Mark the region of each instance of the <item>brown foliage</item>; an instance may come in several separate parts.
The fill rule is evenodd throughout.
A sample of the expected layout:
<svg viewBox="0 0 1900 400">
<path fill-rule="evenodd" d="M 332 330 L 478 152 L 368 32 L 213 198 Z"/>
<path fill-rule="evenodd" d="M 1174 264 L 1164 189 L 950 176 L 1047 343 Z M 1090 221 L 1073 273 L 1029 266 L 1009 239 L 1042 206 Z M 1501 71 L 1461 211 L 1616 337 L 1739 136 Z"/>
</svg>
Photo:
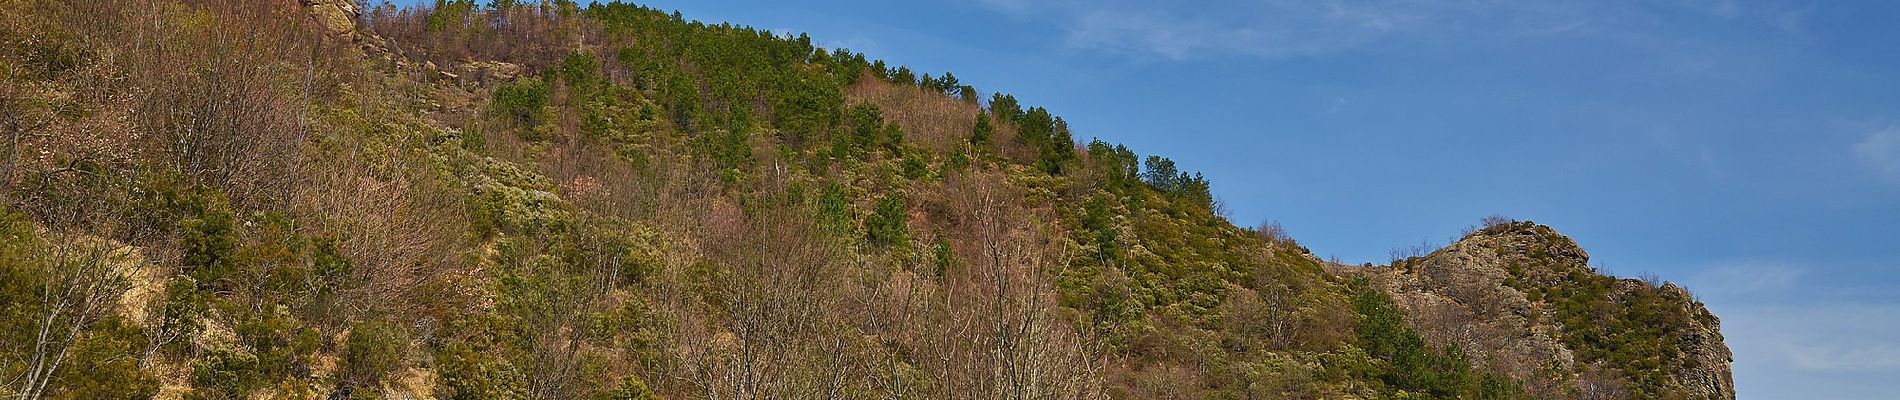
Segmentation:
<svg viewBox="0 0 1900 400">
<path fill-rule="evenodd" d="M 415 7 L 399 7 L 386 3 L 365 11 L 361 29 L 390 41 L 393 52 L 417 63 L 429 62 L 443 66 L 470 61 L 497 60 L 526 65 L 538 70 L 559 62 L 571 48 L 604 37 L 597 26 L 579 14 L 577 9 L 554 2 L 529 3 L 499 10 L 480 7 L 464 10 L 452 8 L 437 10 L 426 4 Z"/>
<path fill-rule="evenodd" d="M 902 128 L 907 142 L 915 143 L 938 152 L 948 152 L 967 142 L 974 126 L 975 117 L 981 110 L 977 105 L 929 91 L 915 86 L 894 84 L 867 75 L 845 89 L 846 96 L 853 102 L 867 102 L 877 106 L 886 120 L 897 124 Z"/>
</svg>

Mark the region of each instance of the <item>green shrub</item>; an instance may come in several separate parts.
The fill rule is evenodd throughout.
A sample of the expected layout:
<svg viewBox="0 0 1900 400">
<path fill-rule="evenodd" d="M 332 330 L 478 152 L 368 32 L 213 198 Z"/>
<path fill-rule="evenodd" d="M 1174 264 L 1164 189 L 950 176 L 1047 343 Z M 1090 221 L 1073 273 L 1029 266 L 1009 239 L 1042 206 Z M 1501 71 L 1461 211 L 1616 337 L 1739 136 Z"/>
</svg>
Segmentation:
<svg viewBox="0 0 1900 400">
<path fill-rule="evenodd" d="M 902 159 L 900 173 L 904 178 L 912 180 L 918 179 L 925 176 L 929 173 L 929 167 L 924 155 L 917 152 L 911 152 L 905 154 Z"/>
<path fill-rule="evenodd" d="M 348 385 L 358 388 L 374 388 L 392 371 L 400 367 L 407 342 L 400 330 L 386 323 L 379 321 L 364 321 L 356 324 L 351 330 L 341 360 L 342 378 Z"/>
<path fill-rule="evenodd" d="M 74 348 L 67 362 L 57 373 L 47 397 L 54 399 L 131 399 L 150 398 L 158 393 L 159 381 L 137 366 L 137 358 L 128 356 L 138 353 L 146 341 L 139 328 L 118 316 L 111 316 L 91 326 L 88 333 Z"/>
<path fill-rule="evenodd" d="M 186 397 L 192 399 L 220 399 L 243 398 L 256 388 L 265 383 L 265 378 L 258 372 L 260 368 L 256 357 L 249 353 L 232 351 L 212 351 L 200 357 L 192 366 L 192 390 Z"/>
<path fill-rule="evenodd" d="M 1353 305 L 1360 315 L 1358 326 L 1360 344 L 1377 363 L 1369 374 L 1396 391 L 1399 397 L 1442 398 L 1514 399 L 1525 397 L 1516 383 L 1491 373 L 1474 371 L 1467 356 L 1456 346 L 1438 348 L 1429 344 L 1413 329 L 1404 323 L 1402 313 L 1388 296 L 1371 287 L 1365 277 L 1358 277 L 1351 283 Z"/>
<path fill-rule="evenodd" d="M 281 313 L 267 311 L 261 314 L 242 317 L 233 323 L 233 330 L 239 340 L 238 348 L 218 351 L 194 365 L 193 374 L 194 387 L 204 389 L 208 398 L 223 398 L 220 394 L 241 396 L 261 387 L 286 380 L 307 378 L 310 370 L 310 357 L 321 343 L 318 332 Z M 244 315 L 242 310 L 232 307 L 224 307 L 225 315 Z"/>
<path fill-rule="evenodd" d="M 194 195 L 194 215 L 182 222 L 180 233 L 181 261 L 183 273 L 193 278 L 202 290 L 216 291 L 228 286 L 227 277 L 236 267 L 235 255 L 238 243 L 233 218 L 221 196 L 213 194 Z"/>
<path fill-rule="evenodd" d="M 548 120 L 546 107 L 549 103 L 549 94 L 545 83 L 535 79 L 522 79 L 497 87 L 492 96 L 491 111 L 500 117 L 514 125 L 531 129 L 539 126 Z M 545 139 L 529 137 L 530 140 Z"/>
<path fill-rule="evenodd" d="M 866 218 L 866 240 L 875 245 L 882 246 L 891 246 L 907 242 L 908 200 L 902 193 L 892 193 L 878 200 L 874 205 L 873 213 Z"/>
<path fill-rule="evenodd" d="M 487 353 L 462 344 L 449 344 L 435 354 L 435 365 L 441 390 L 438 394 L 438 398 L 454 400 L 510 400 L 527 398 L 525 379 L 515 367 Z"/>
<path fill-rule="evenodd" d="M 588 86 L 593 84 L 598 77 L 600 69 L 599 62 L 590 54 L 583 52 L 575 52 L 568 55 L 554 70 L 554 74 L 572 86 Z"/>
<path fill-rule="evenodd" d="M 990 117 L 987 113 L 979 113 L 974 124 L 969 142 L 973 145 L 981 147 L 987 145 L 991 138 L 993 128 Z"/>
<path fill-rule="evenodd" d="M 652 392 L 647 386 L 644 381 L 635 376 L 628 376 L 621 379 L 619 383 L 605 395 L 605 400 L 658 400 L 659 396 Z"/>
<path fill-rule="evenodd" d="M 849 198 L 843 186 L 835 182 L 826 182 L 815 199 L 815 206 L 820 223 L 837 231 L 848 231 L 850 225 L 854 218 Z"/>
</svg>

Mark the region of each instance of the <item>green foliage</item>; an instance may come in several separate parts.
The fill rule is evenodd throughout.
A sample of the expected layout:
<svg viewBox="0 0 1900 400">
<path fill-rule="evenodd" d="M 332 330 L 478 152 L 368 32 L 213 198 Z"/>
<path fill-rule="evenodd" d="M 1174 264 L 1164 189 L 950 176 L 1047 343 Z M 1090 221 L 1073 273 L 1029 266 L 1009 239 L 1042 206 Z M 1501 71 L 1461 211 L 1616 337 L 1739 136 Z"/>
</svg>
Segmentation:
<svg viewBox="0 0 1900 400">
<path fill-rule="evenodd" d="M 1669 292 L 1646 285 L 1618 292 L 1616 279 L 1582 271 L 1572 271 L 1567 278 L 1552 286 L 1522 288 L 1555 307 L 1554 318 L 1563 328 L 1561 337 L 1567 347 L 1573 349 L 1582 363 L 1603 363 L 1620 371 L 1633 384 L 1630 388 L 1635 399 L 1668 398 L 1664 385 L 1670 373 L 1692 367 L 1694 361 L 1679 347 L 1677 338 L 1685 334 L 1692 318 L 1685 307 L 1692 299 L 1671 297 Z"/>
<path fill-rule="evenodd" d="M 187 275 L 178 275 L 166 281 L 164 293 L 165 297 L 155 321 L 155 331 L 182 336 L 187 336 L 197 331 L 204 313 L 209 308 L 210 294 L 199 290 L 198 282 Z M 183 343 L 174 343 L 174 349 L 182 349 Z"/>
<path fill-rule="evenodd" d="M 866 103 L 850 108 L 847 119 L 850 129 L 846 134 L 834 137 L 830 152 L 832 157 L 843 159 L 862 159 L 868 157 L 872 151 L 880 149 L 895 149 L 902 140 L 902 134 L 896 124 L 887 124 L 876 106 Z"/>
<path fill-rule="evenodd" d="M 866 241 L 878 246 L 890 246 L 906 243 L 908 239 L 908 198 L 900 193 L 891 193 L 881 198 L 873 205 L 873 212 L 865 219 Z"/>
<path fill-rule="evenodd" d="M 189 207 L 194 215 L 182 222 L 180 231 L 181 263 L 184 274 L 192 278 L 202 290 L 220 290 L 230 286 L 226 279 L 234 269 L 237 240 L 233 223 L 233 218 L 221 195 L 201 191 L 194 195 Z"/>
<path fill-rule="evenodd" d="M 1093 245 L 1095 258 L 1107 262 L 1112 262 L 1121 258 L 1121 251 L 1117 236 L 1116 228 L 1106 202 L 1102 197 L 1095 197 L 1090 199 L 1083 204 L 1084 212 L 1081 221 L 1081 229 L 1078 233 L 1084 235 L 1081 242 Z"/>
<path fill-rule="evenodd" d="M 1149 156 L 1145 162 L 1145 170 L 1142 174 L 1143 179 L 1157 189 L 1182 199 L 1186 199 L 1197 205 L 1212 208 L 1212 197 L 1209 184 L 1199 172 L 1191 174 L 1178 170 L 1173 161 L 1165 157 Z"/>
<path fill-rule="evenodd" d="M 1024 111 L 1018 101 L 1014 96 L 1001 93 L 994 93 L 988 106 L 990 113 L 996 115 L 1001 121 L 1015 123 L 1024 117 Z"/>
<path fill-rule="evenodd" d="M 549 91 L 544 81 L 533 79 L 520 79 L 496 88 L 492 96 L 490 108 L 492 113 L 514 126 L 526 128 L 531 132 L 533 128 L 540 126 L 548 120 Z M 531 135 L 527 136 L 531 140 L 545 139 Z"/>
<path fill-rule="evenodd" d="M 944 158 L 942 165 L 942 169 L 946 174 L 955 171 L 962 171 L 969 167 L 973 161 L 970 153 L 961 149 L 950 154 Z"/>
<path fill-rule="evenodd" d="M 476 9 L 477 5 L 475 0 L 436 0 L 427 20 L 427 28 L 431 31 L 441 31 L 466 24 L 471 15 Z"/>
<path fill-rule="evenodd" d="M 321 341 L 318 332 L 286 314 L 281 310 L 245 315 L 246 311 L 238 308 L 225 308 L 229 315 L 239 315 L 232 328 L 238 339 L 237 347 L 213 351 L 192 365 L 192 398 L 213 399 L 242 397 L 260 388 L 290 379 L 308 378 L 311 356 Z"/>
<path fill-rule="evenodd" d="M 993 127 L 988 113 L 979 113 L 974 124 L 969 141 L 972 144 L 980 147 L 988 144 L 991 138 Z"/>
<path fill-rule="evenodd" d="M 1020 119 L 1014 119 L 1017 125 L 1019 138 L 1038 152 L 1034 164 L 1037 169 L 1050 174 L 1058 174 L 1062 172 L 1063 163 L 1073 157 L 1073 140 L 1066 123 L 1060 118 L 1054 116 L 1042 107 L 1031 107 Z"/>
<path fill-rule="evenodd" d="M 392 371 L 400 367 L 407 342 L 400 330 L 382 321 L 371 320 L 359 322 L 352 327 L 341 358 L 341 375 L 343 380 L 354 387 L 361 388 L 374 388 Z"/>
<path fill-rule="evenodd" d="M 828 226 L 837 231 L 843 231 L 848 229 L 854 219 L 849 198 L 843 186 L 835 182 L 826 182 L 815 199 L 817 215 L 822 225 Z"/>
<path fill-rule="evenodd" d="M 1050 139 L 1043 147 L 1042 155 L 1037 161 L 1042 170 L 1052 174 L 1062 174 L 1065 163 L 1075 157 L 1075 142 L 1066 122 L 1061 117 L 1055 117 L 1050 132 Z"/>
<path fill-rule="evenodd" d="M 465 198 L 477 232 L 486 235 L 498 232 L 511 234 L 528 235 L 565 229 L 572 217 L 561 200 L 554 192 L 555 188 L 547 177 L 508 162 L 488 157 L 479 157 L 463 152 L 459 148 L 439 149 L 449 152 L 443 157 L 472 195 Z"/>
<path fill-rule="evenodd" d="M 903 66 L 899 66 L 889 74 L 893 83 L 909 86 L 916 86 L 918 83 L 917 78 L 913 72 L 907 67 Z"/>
<path fill-rule="evenodd" d="M 958 260 L 948 241 L 940 238 L 939 241 L 933 246 L 934 276 L 939 278 L 943 277 L 946 272 L 959 266 Z"/>
<path fill-rule="evenodd" d="M 146 342 L 139 328 L 118 315 L 108 313 L 89 323 L 77 325 L 78 331 L 68 331 L 76 321 L 71 311 L 52 310 L 45 290 L 67 291 L 62 275 L 75 268 L 73 256 L 49 258 L 42 256 L 60 245 L 77 245 L 73 243 L 49 243 L 40 237 L 26 217 L 0 206 L 0 376 L 18 380 L 30 366 L 42 324 L 51 324 L 52 346 L 69 345 L 64 361 L 55 370 L 47 386 L 46 397 L 55 399 L 148 398 L 157 392 L 157 379 L 139 368 L 135 356 Z M 70 307 L 91 306 L 111 307 L 112 304 L 66 304 Z M 10 381 L 6 390 L 17 388 L 18 382 Z M 75 335 L 70 340 L 61 338 L 68 334 Z M 54 346 L 44 350 L 58 351 Z"/>
<path fill-rule="evenodd" d="M 1371 377 L 1377 378 L 1399 394 L 1414 394 L 1436 398 L 1512 399 L 1524 397 L 1516 383 L 1490 373 L 1474 371 L 1465 353 L 1455 346 L 1439 349 L 1426 343 L 1418 333 L 1404 322 L 1402 313 L 1385 294 L 1371 287 L 1365 278 L 1359 277 L 1352 282 L 1354 308 L 1359 314 L 1358 328 L 1360 345 L 1377 364 L 1360 370 Z"/>
<path fill-rule="evenodd" d="M 435 354 L 435 370 L 438 375 L 439 392 L 438 398 L 454 400 L 507 400 L 528 399 L 526 378 L 512 365 L 490 354 L 460 343 L 449 343 Z"/>
<path fill-rule="evenodd" d="M 775 99 L 774 106 L 773 121 L 787 136 L 786 141 L 798 146 L 804 146 L 806 142 L 823 136 L 836 126 L 844 111 L 844 95 L 837 82 L 842 80 L 814 78 L 800 78 Z M 856 73 L 848 75 L 855 79 Z"/>
<path fill-rule="evenodd" d="M 147 371 L 140 369 L 135 357 L 145 344 L 145 339 L 138 327 L 118 316 L 111 316 L 89 327 L 89 333 L 74 346 L 68 361 L 49 386 L 55 388 L 47 398 L 56 399 L 133 399 L 150 398 L 159 392 L 159 381 Z"/>
<path fill-rule="evenodd" d="M 978 92 L 952 74 L 924 75 L 846 50 L 818 49 L 808 36 L 787 37 L 749 27 L 705 24 L 648 8 L 616 3 L 589 6 L 579 21 L 574 2 L 495 2 L 488 11 L 467 0 L 444 0 L 424 17 L 431 40 L 406 42 L 492 41 L 505 51 L 472 52 L 530 66 L 530 75 L 494 88 L 482 121 L 417 141 L 402 133 L 372 132 L 360 170 L 311 170 L 396 188 L 426 180 L 388 155 L 414 145 L 453 186 L 477 235 L 428 244 L 420 261 L 353 266 L 337 247 L 374 252 L 387 243 L 325 231 L 374 232 L 377 215 L 314 215 L 264 211 L 275 204 L 233 206 L 213 189 L 190 189 L 162 166 L 136 187 L 136 225 L 176 239 L 180 275 L 165 280 L 161 311 L 144 331 L 187 335 L 202 325 L 236 340 L 178 341 L 160 355 L 188 362 L 194 398 L 255 398 L 266 387 L 374 387 L 407 361 L 436 371 L 439 399 L 581 398 L 648 399 L 690 389 L 691 382 L 641 380 L 730 364 L 727 332 L 741 335 L 731 293 L 732 267 L 705 258 L 741 244 L 688 227 L 645 227 L 653 207 L 691 217 L 702 200 L 735 200 L 749 217 L 759 210 L 757 186 L 784 183 L 786 204 L 810 208 L 824 232 L 798 232 L 869 244 L 826 247 L 874 266 L 902 265 L 945 280 L 924 286 L 837 261 L 810 275 L 828 283 L 899 284 L 952 297 L 969 294 L 956 249 L 972 250 L 968 204 L 948 178 L 998 179 L 1001 206 L 1033 210 L 1037 232 L 1055 264 L 1035 271 L 1054 281 L 1058 307 L 1032 328 L 1101 344 L 1118 366 L 1104 370 L 1112 386 L 1128 381 L 1168 389 L 1133 393 L 1218 398 L 1354 397 L 1385 398 L 1522 398 L 1514 381 L 1473 369 L 1460 349 L 1431 347 L 1405 325 L 1390 301 L 1361 285 L 1350 299 L 1304 250 L 1265 241 L 1214 214 L 1206 180 L 1156 156 L 1143 161 L 1126 147 L 1094 140 L 1079 155 L 1066 120 L 996 92 L 962 143 L 907 143 L 896 118 L 917 118 L 916 103 L 846 98 L 847 87 L 865 75 L 976 104 Z M 1672 368 L 1667 325 L 1681 318 L 1663 310 L 1676 296 L 1662 291 L 1623 295 L 1587 279 L 1582 285 L 1534 295 L 1562 304 L 1568 337 L 1581 356 L 1659 371 Z M 838 302 L 798 310 L 797 333 L 765 332 L 773 382 L 800 384 L 814 364 L 795 363 L 802 355 L 778 346 L 833 334 L 847 362 L 884 362 L 897 385 L 920 390 L 943 384 L 913 341 L 885 331 L 806 317 Z M 157 384 L 129 358 L 147 342 L 138 328 L 115 316 L 90 327 L 52 397 L 149 398 Z M 0 227 L 0 333 L 8 343 L 22 343 L 46 266 L 15 254 L 38 245 L 30 223 Z M 445 119 L 377 108 L 379 92 L 410 82 L 372 72 L 341 87 L 353 96 L 315 95 L 361 119 Z M 0 52 L 0 63 L 30 52 L 25 69 L 58 76 L 98 60 L 90 48 L 38 42 Z M 472 273 L 425 277 L 421 288 L 367 286 L 389 268 L 414 268 L 461 255 Z M 340 306 L 348 296 L 391 320 L 424 313 L 431 322 L 421 356 L 408 361 L 405 329 Z M 567 202 L 567 182 L 580 176 L 608 182 L 612 202 Z M 353 147 L 357 129 L 317 129 L 320 148 Z M 684 360 L 668 340 L 708 340 L 708 359 Z M 312 372 L 314 360 L 334 355 L 339 361 L 334 380 Z M 583 38 L 579 41 L 509 41 L 522 32 Z M 17 371 L 17 345 L 0 357 L 0 377 Z M 699 170 L 725 177 L 726 187 L 700 188 Z M 846 384 L 843 397 L 868 397 L 866 384 Z M 691 266 L 677 274 L 656 273 L 671 261 Z M 633 166 L 595 164 L 595 151 Z M 528 138 L 485 143 L 483 132 Z M 891 293 L 887 286 L 866 287 L 839 293 Z M 675 248 L 665 234 L 695 231 Z M 996 135 L 1013 130 L 1020 143 L 997 143 Z M 466 45 L 433 50 L 437 56 L 472 50 Z M 713 333 L 712 338 L 670 338 L 679 332 Z M 1645 386 L 1665 375 L 1633 372 Z M 94 164 L 77 172 L 95 174 L 117 167 Z M 345 343 L 322 343 L 348 326 Z M 770 274 L 755 287 L 789 283 Z M 1360 329 L 1338 325 L 1356 311 Z M 329 210 L 298 203 L 279 210 Z"/>
<path fill-rule="evenodd" d="M 552 71 L 553 75 L 558 77 L 569 85 L 587 89 L 596 84 L 600 74 L 600 68 L 599 63 L 594 56 L 585 52 L 575 52 L 570 54 L 557 66 Z M 497 99 L 501 98 L 501 93 L 497 92 Z"/>
<path fill-rule="evenodd" d="M 900 167 L 900 173 L 905 179 L 914 180 L 924 177 L 930 173 L 929 164 L 924 154 L 920 152 L 905 152 L 901 160 Z"/>
<path fill-rule="evenodd" d="M 1120 192 L 1128 192 L 1137 183 L 1142 182 L 1141 167 L 1141 159 L 1123 145 L 1111 145 L 1098 139 L 1090 142 L 1087 146 L 1087 154 L 1097 170 L 1102 171 L 1102 181 L 1111 191 Z"/>
<path fill-rule="evenodd" d="M 191 364 L 192 398 L 237 398 L 265 387 L 289 380 L 309 378 L 311 358 L 320 345 L 320 333 L 298 315 L 322 319 L 342 318 L 335 308 L 338 290 L 349 285 L 354 267 L 337 251 L 335 239 L 307 233 L 286 215 L 271 212 L 255 214 L 238 222 L 215 193 L 201 192 L 190 203 L 192 210 L 178 230 L 183 273 L 167 281 L 155 331 L 167 335 L 189 335 L 207 315 L 222 315 L 238 342 L 214 348 Z"/>
<path fill-rule="evenodd" d="M 605 400 L 660 400 L 659 396 L 652 392 L 647 386 L 644 381 L 635 376 L 626 376 L 616 386 L 605 395 Z"/>
</svg>

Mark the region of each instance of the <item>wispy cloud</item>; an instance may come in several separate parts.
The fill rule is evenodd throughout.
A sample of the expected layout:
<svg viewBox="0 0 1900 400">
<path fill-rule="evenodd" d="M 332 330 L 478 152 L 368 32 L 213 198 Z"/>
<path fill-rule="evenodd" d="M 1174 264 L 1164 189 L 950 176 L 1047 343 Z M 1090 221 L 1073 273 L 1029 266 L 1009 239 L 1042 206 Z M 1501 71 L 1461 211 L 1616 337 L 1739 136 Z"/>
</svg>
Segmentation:
<svg viewBox="0 0 1900 400">
<path fill-rule="evenodd" d="M 1790 358 L 1795 366 L 1807 369 L 1836 370 L 1859 370 L 1900 367 L 1900 344 L 1892 343 L 1873 343 L 1843 344 L 1836 338 L 1814 338 L 1819 342 L 1791 344 L 1784 354 Z"/>
<path fill-rule="evenodd" d="M 1851 146 L 1852 153 L 1870 168 L 1890 178 L 1900 178 L 1900 126 L 1892 126 L 1869 133 L 1860 141 Z"/>
<path fill-rule="evenodd" d="M 1452 38 L 1549 36 L 1644 30 L 1659 26 L 1658 8 L 1728 19 L 1751 19 L 1775 25 L 1797 26 L 1798 13 L 1774 12 L 1729 0 L 1657 0 L 1649 2 L 1608 2 L 1597 4 L 1550 0 L 1477 0 L 1455 1 L 1406 0 L 1261 0 L 1218 2 L 1187 2 L 1120 0 L 979 0 L 986 8 L 1025 19 L 1046 20 L 1066 31 L 1065 44 L 1071 47 L 1123 54 L 1158 56 L 1178 60 L 1204 55 L 1233 55 L 1284 57 L 1332 53 L 1384 42 Z"/>
<path fill-rule="evenodd" d="M 1706 268 L 1692 276 L 1687 282 L 1688 287 L 1702 296 L 1725 299 L 1730 298 L 1744 299 L 1778 294 L 1796 286 L 1808 270 L 1783 263 L 1751 262 L 1724 263 Z"/>
<path fill-rule="evenodd" d="M 1722 315 L 1723 329 L 1740 362 L 1747 362 L 1758 366 L 1776 366 L 1806 370 L 1861 371 L 1900 368 L 1900 339 L 1891 334 L 1900 327 L 1900 307 L 1890 305 L 1834 304 L 1733 310 Z"/>
</svg>

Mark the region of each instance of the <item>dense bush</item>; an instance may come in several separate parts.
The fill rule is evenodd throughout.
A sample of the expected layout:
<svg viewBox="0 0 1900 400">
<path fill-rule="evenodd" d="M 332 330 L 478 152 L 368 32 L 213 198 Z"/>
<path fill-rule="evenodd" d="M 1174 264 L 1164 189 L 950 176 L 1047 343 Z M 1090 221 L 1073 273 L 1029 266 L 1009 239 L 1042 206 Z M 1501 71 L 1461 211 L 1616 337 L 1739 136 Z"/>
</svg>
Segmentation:
<svg viewBox="0 0 1900 400">
<path fill-rule="evenodd" d="M 362 390 L 373 391 L 388 374 L 401 366 L 407 342 L 400 330 L 384 322 L 371 320 L 357 323 L 352 327 L 344 348 L 340 362 L 342 380 L 349 386 Z"/>
<path fill-rule="evenodd" d="M 10 394 L 24 394 L 21 388 L 33 389 L 47 398 L 66 399 L 113 398 L 147 398 L 157 393 L 158 381 L 150 372 L 139 367 L 136 355 L 146 343 L 144 334 L 130 321 L 110 312 L 118 296 L 126 287 L 117 284 L 116 271 L 98 269 L 99 264 L 123 261 L 95 257 L 104 255 L 80 242 L 44 240 L 23 215 L 0 207 L 0 375 L 9 385 L 0 390 Z M 85 276 L 91 271 L 103 272 L 108 275 Z"/>
<path fill-rule="evenodd" d="M 1417 331 L 1405 324 L 1402 313 L 1386 295 L 1372 288 L 1363 277 L 1352 282 L 1354 308 L 1361 315 L 1358 322 L 1359 344 L 1376 363 L 1360 372 L 1378 379 L 1402 398 L 1409 394 L 1438 398 L 1510 399 L 1526 397 L 1516 383 L 1492 373 L 1474 370 L 1470 361 L 1462 350 L 1455 346 L 1440 348 L 1427 344 Z"/>
<path fill-rule="evenodd" d="M 868 242 L 882 246 L 891 246 L 905 243 L 909 240 L 907 223 L 908 219 L 908 199 L 901 194 L 890 194 L 876 201 L 872 212 L 865 218 L 865 237 Z"/>
<path fill-rule="evenodd" d="M 545 83 L 537 79 L 521 79 L 496 88 L 491 103 L 492 112 L 506 121 L 517 126 L 532 129 L 545 123 L 548 119 L 546 108 L 549 102 L 549 94 Z"/>
</svg>

